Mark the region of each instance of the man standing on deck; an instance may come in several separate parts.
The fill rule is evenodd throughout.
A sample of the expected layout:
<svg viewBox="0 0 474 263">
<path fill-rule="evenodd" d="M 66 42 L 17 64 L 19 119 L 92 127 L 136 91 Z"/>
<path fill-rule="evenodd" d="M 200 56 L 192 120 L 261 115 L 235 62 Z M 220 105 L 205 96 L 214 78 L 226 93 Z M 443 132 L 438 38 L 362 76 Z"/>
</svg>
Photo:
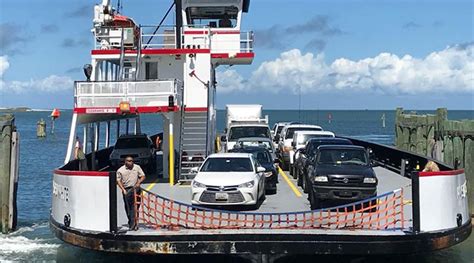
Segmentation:
<svg viewBox="0 0 474 263">
<path fill-rule="evenodd" d="M 137 230 L 138 228 L 136 222 L 136 208 L 134 204 L 134 193 L 140 194 L 140 185 L 145 179 L 145 175 L 143 171 L 139 165 L 133 163 L 133 157 L 127 156 L 125 159 L 125 164 L 117 170 L 117 183 L 123 194 L 125 208 L 128 219 L 129 230 Z"/>
</svg>

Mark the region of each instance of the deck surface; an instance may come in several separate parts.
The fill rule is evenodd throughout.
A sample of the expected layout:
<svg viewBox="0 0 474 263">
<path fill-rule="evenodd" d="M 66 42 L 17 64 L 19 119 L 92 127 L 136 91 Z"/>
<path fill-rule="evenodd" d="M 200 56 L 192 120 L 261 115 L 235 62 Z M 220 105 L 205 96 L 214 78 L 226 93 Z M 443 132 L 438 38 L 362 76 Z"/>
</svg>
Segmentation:
<svg viewBox="0 0 474 263">
<path fill-rule="evenodd" d="M 310 205 L 306 195 L 286 170 L 285 172 L 279 174 L 279 182 L 277 186 L 277 193 L 272 195 L 266 195 L 266 198 L 257 210 L 249 210 L 245 207 L 241 207 L 241 211 L 271 213 L 297 212 L 310 210 Z M 410 226 L 412 216 L 410 179 L 401 176 L 393 172 L 381 167 L 375 167 L 374 170 L 379 180 L 378 187 L 378 194 L 383 194 L 403 187 L 405 203 L 404 210 L 405 222 Z M 240 229 L 238 233 L 267 233 L 270 231 L 274 233 L 317 234 L 328 234 L 333 233 L 353 235 L 355 234 L 378 235 L 404 235 L 403 231 L 347 230 L 337 230 L 297 229 L 285 230 L 263 229 L 258 230 L 250 229 Z M 142 188 L 167 198 L 187 204 L 191 204 L 190 200 L 191 190 L 189 185 L 177 185 L 171 186 L 167 183 L 151 183 L 147 184 L 143 184 Z M 220 230 L 205 230 L 191 229 L 176 231 L 141 229 L 137 231 L 128 231 L 127 235 L 158 235 L 163 233 L 181 235 L 186 234 L 201 234 L 206 235 L 231 233 L 235 233 L 235 230 L 224 229 Z M 118 222 L 122 229 L 126 229 L 126 224 L 127 220 L 123 206 L 122 194 L 118 193 Z"/>
</svg>

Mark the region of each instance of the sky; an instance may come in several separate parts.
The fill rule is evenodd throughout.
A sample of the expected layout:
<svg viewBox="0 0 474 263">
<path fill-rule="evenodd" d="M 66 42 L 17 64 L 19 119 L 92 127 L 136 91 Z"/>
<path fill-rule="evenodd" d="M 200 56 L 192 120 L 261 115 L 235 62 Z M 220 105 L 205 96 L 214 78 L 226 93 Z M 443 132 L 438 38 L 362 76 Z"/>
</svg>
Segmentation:
<svg viewBox="0 0 474 263">
<path fill-rule="evenodd" d="M 454 110 L 474 110 L 474 0 L 446 0 L 442 1 L 394 0 L 324 0 L 251 0 L 249 13 L 245 14 L 242 21 L 242 31 L 254 30 L 255 38 L 254 48 L 255 58 L 252 65 L 219 66 L 217 78 L 218 86 L 217 107 L 222 108 L 231 103 L 262 103 L 266 109 L 394 109 L 398 107 L 430 110 L 443 107 Z M 93 7 L 100 0 L 0 0 L 0 107 L 27 106 L 33 108 L 73 108 L 73 84 L 75 80 L 84 80 L 82 66 L 90 62 L 90 51 L 94 43 L 91 35 Z M 157 24 L 171 5 L 171 0 L 122 0 L 122 14 L 132 17 L 138 24 Z M 173 15 L 164 23 L 173 25 Z"/>
</svg>

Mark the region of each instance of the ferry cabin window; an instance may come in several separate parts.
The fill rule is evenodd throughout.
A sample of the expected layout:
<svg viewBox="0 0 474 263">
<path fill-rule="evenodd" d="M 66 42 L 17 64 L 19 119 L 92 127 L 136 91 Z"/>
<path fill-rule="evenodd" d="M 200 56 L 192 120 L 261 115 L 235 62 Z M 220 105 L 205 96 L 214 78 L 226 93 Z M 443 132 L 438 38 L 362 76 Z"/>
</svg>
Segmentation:
<svg viewBox="0 0 474 263">
<path fill-rule="evenodd" d="M 158 63 L 156 62 L 146 62 L 145 67 L 145 79 L 148 80 L 158 79 Z"/>
<path fill-rule="evenodd" d="M 187 15 L 188 26 L 195 27 L 200 27 L 223 28 L 234 28 L 237 24 L 238 8 L 233 6 L 226 6 L 224 7 L 190 7 L 186 9 L 186 17 Z"/>
</svg>

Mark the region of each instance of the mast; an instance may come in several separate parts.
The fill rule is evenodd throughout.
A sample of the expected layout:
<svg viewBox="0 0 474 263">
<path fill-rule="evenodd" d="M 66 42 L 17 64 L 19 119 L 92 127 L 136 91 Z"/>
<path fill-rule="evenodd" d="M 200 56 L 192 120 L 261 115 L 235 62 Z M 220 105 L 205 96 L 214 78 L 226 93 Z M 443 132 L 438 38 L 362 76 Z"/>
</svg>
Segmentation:
<svg viewBox="0 0 474 263">
<path fill-rule="evenodd" d="M 182 0 L 174 0 L 175 4 L 176 16 L 175 14 L 176 26 L 176 48 L 179 49 L 181 48 L 181 38 L 182 20 Z"/>
</svg>

